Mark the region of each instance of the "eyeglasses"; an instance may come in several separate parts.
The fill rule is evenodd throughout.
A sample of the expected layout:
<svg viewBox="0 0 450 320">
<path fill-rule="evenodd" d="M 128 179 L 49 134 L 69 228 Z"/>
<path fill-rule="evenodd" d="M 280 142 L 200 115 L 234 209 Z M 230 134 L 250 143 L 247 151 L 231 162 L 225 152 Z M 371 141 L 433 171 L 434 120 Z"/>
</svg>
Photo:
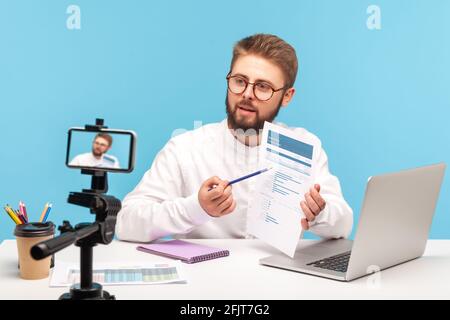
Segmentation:
<svg viewBox="0 0 450 320">
<path fill-rule="evenodd" d="M 249 84 L 253 86 L 253 93 L 256 98 L 261 101 L 267 101 L 272 98 L 273 94 L 277 92 L 286 88 L 286 86 L 281 87 L 283 88 L 275 89 L 267 83 L 262 81 L 259 81 L 252 83 L 243 77 L 238 75 L 232 77 L 229 73 L 226 78 L 228 83 L 228 88 L 232 93 L 237 94 L 242 94 L 247 88 Z"/>
<path fill-rule="evenodd" d="M 98 146 L 104 147 L 108 147 L 108 144 L 102 143 L 95 141 L 94 140 L 94 144 Z"/>
</svg>

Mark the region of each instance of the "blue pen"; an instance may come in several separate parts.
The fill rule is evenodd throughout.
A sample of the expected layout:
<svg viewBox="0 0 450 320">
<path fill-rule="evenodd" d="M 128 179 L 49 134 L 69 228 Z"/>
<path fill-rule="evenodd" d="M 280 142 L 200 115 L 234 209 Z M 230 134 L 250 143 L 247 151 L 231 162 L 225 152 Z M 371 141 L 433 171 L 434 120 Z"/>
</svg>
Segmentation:
<svg viewBox="0 0 450 320">
<path fill-rule="evenodd" d="M 244 176 L 236 179 L 229 182 L 228 185 L 232 185 L 233 184 L 249 178 L 260 174 L 270 170 L 273 168 L 271 167 L 269 167 L 255 172 Z M 209 191 L 215 188 L 215 186 L 213 187 L 208 189 L 208 191 Z"/>
</svg>

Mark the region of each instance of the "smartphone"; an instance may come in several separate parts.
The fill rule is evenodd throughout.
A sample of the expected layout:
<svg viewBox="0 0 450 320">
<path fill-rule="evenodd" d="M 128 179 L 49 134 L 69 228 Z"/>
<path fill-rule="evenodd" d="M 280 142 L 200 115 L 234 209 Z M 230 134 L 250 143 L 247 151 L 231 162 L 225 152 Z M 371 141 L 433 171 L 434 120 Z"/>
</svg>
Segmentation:
<svg viewBox="0 0 450 320">
<path fill-rule="evenodd" d="M 134 168 L 136 140 L 136 134 L 132 131 L 128 130 L 110 129 L 102 129 L 94 131 L 83 128 L 74 127 L 68 130 L 68 139 L 66 157 L 66 166 L 70 168 L 96 170 L 112 172 L 131 172 Z"/>
</svg>

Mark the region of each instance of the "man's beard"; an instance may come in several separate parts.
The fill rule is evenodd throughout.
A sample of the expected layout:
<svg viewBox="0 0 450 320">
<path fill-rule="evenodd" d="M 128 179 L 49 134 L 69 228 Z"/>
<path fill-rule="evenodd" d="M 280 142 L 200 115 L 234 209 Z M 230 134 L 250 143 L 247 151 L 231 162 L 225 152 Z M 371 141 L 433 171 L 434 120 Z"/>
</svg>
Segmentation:
<svg viewBox="0 0 450 320">
<path fill-rule="evenodd" d="M 228 93 L 226 96 L 226 110 L 228 118 L 228 123 L 231 129 L 238 130 L 242 130 L 245 132 L 254 132 L 257 134 L 263 129 L 265 121 L 272 122 L 277 116 L 281 107 L 282 103 L 282 98 L 280 101 L 276 109 L 270 114 L 263 118 L 260 117 L 259 110 L 253 106 L 251 101 L 247 100 L 242 100 L 234 106 L 234 110 L 232 111 L 228 98 Z M 237 111 L 238 109 L 237 105 L 244 106 L 242 107 L 248 106 L 255 111 L 255 115 L 252 121 L 247 121 L 247 119 L 238 119 Z"/>
<path fill-rule="evenodd" d="M 101 152 L 97 152 L 96 153 L 95 148 L 92 149 L 92 154 L 96 157 L 101 157 L 103 154 L 103 152 L 99 151 Z"/>
</svg>

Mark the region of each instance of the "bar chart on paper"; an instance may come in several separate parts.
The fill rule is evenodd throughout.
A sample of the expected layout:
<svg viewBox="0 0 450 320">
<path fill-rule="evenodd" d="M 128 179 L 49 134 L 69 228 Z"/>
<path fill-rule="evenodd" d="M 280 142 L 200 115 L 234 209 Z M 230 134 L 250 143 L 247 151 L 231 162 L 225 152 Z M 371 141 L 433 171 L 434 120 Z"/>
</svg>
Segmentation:
<svg viewBox="0 0 450 320">
<path fill-rule="evenodd" d="M 93 271 L 93 281 L 96 282 L 105 284 L 118 283 L 145 282 L 153 283 L 155 282 L 179 280 L 178 274 L 175 267 L 168 267 L 166 268 L 150 268 L 128 269 L 102 269 Z M 79 270 L 70 270 L 68 281 L 72 283 L 80 282 L 80 274 Z"/>
<path fill-rule="evenodd" d="M 178 261 L 170 264 L 163 263 L 131 266 L 94 266 L 93 271 L 93 281 L 105 285 L 124 285 L 145 284 L 182 283 L 187 281 L 182 277 L 181 265 Z M 53 272 L 50 285 L 53 286 L 67 286 L 80 282 L 80 272 L 79 267 L 63 263 L 58 263 Z"/>
</svg>

